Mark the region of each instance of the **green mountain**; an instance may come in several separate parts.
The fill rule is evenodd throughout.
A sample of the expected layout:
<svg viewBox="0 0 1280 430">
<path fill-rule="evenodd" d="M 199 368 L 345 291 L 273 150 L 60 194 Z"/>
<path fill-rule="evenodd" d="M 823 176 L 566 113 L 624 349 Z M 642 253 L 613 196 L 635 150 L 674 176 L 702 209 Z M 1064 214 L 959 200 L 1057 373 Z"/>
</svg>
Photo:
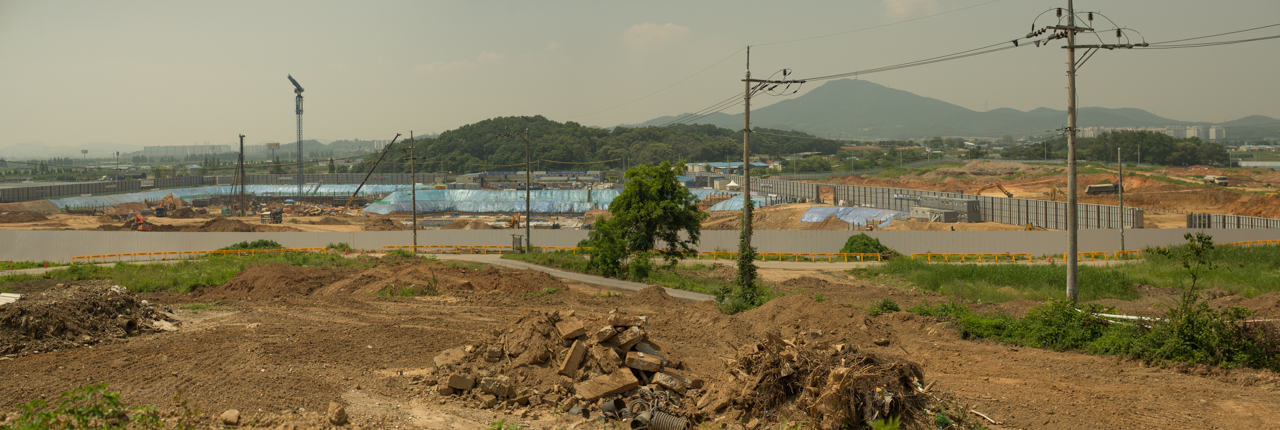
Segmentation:
<svg viewBox="0 0 1280 430">
<path fill-rule="evenodd" d="M 1042 108 L 1026 111 L 1003 108 L 980 112 L 942 101 L 887 87 L 869 81 L 841 79 L 828 82 L 801 96 L 752 111 L 752 126 L 799 131 L 818 136 L 842 136 L 847 139 L 897 139 L 926 138 L 935 136 L 998 137 L 1004 134 L 1027 135 L 1060 128 L 1066 126 L 1066 111 Z M 1078 127 L 1101 126 L 1124 127 L 1186 125 L 1219 125 L 1209 123 L 1180 121 L 1161 117 L 1141 109 L 1131 108 L 1114 109 L 1089 107 L 1080 109 Z M 710 124 L 730 129 L 741 129 L 742 114 L 716 113 L 694 122 L 698 124 Z M 1254 116 L 1220 125 L 1241 125 L 1278 121 L 1265 117 Z M 637 125 L 641 127 L 665 124 L 681 116 L 666 116 Z"/>
</svg>

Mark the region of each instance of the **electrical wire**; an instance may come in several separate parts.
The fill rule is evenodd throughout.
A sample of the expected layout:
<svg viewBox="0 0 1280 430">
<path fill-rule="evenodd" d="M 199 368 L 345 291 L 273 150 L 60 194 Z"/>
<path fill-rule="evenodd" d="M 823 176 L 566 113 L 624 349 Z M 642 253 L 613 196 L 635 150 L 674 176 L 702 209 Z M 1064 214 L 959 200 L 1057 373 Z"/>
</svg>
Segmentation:
<svg viewBox="0 0 1280 430">
<path fill-rule="evenodd" d="M 1010 42 L 1001 42 L 982 47 L 936 57 L 872 69 L 801 79 L 804 81 L 816 81 L 842 78 L 902 69 L 948 61 L 992 53 L 1022 47 L 1030 45 L 1011 46 L 1007 44 Z"/>
<path fill-rule="evenodd" d="M 1230 45 L 1258 41 L 1276 39 L 1280 39 L 1280 35 L 1272 35 L 1274 36 L 1269 36 L 1247 39 L 1216 42 L 1208 42 L 1191 44 L 1175 45 L 1150 46 L 1146 47 L 1135 47 L 1135 49 L 1151 50 L 1160 49 L 1174 49 L 1197 48 L 1219 46 Z"/>
<path fill-rule="evenodd" d="M 1220 36 L 1240 33 L 1273 27 L 1280 26 L 1280 23 L 1268 25 L 1235 31 L 1234 31 L 1204 36 L 1201 36 L 1183 39 L 1151 43 L 1151 45 L 1157 45 L 1174 43 Z"/>
</svg>

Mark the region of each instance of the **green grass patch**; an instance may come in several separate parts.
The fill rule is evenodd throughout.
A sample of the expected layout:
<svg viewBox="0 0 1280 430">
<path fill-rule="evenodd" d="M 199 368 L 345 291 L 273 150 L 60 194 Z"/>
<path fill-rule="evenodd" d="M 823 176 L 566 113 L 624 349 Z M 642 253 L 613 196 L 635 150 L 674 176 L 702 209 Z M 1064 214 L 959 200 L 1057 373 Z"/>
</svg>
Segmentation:
<svg viewBox="0 0 1280 430">
<path fill-rule="evenodd" d="M 0 276 L 0 283 L 18 283 L 38 279 L 37 276 L 30 274 L 12 274 Z"/>
<path fill-rule="evenodd" d="M 348 252 L 352 252 L 357 251 L 348 244 L 344 242 L 340 242 L 338 243 L 331 243 L 326 246 L 326 249 L 334 249 L 340 251 Z"/>
<path fill-rule="evenodd" d="M 70 281 L 93 279 L 108 279 L 135 292 L 170 291 L 177 293 L 187 293 L 198 288 L 222 285 L 250 266 L 275 262 L 302 267 L 351 267 L 361 265 L 356 260 L 343 258 L 337 255 L 305 253 L 285 253 L 281 254 L 263 254 L 248 256 L 212 256 L 206 259 L 188 260 L 173 264 L 142 264 L 118 263 L 112 266 L 74 265 L 64 269 L 52 270 L 40 275 L 40 278 Z"/>
<path fill-rule="evenodd" d="M 214 310 L 225 309 L 225 306 L 221 305 L 221 300 L 209 303 L 196 303 L 177 306 L 181 309 L 189 310 L 195 312 L 203 310 Z"/>
<path fill-rule="evenodd" d="M 583 254 L 575 254 L 570 252 L 558 251 L 557 252 L 535 253 L 522 253 L 510 252 L 502 254 L 501 258 L 526 262 L 580 273 L 593 274 L 598 274 L 589 269 L 587 265 L 587 256 Z"/>
<path fill-rule="evenodd" d="M 1025 298 L 1040 301 L 1062 297 L 1066 287 L 1066 265 L 968 264 L 932 263 L 906 258 L 899 258 L 877 267 L 851 270 L 850 275 L 861 278 L 884 274 L 898 275 L 922 289 L 953 296 L 971 301 L 1002 302 L 1020 298 Z M 1109 298 L 1131 300 L 1138 297 L 1131 287 L 1137 283 L 1151 283 L 1148 279 L 1108 268 L 1078 266 L 1080 300 L 1089 301 Z"/>
<path fill-rule="evenodd" d="M 561 289 L 557 287 L 549 287 L 537 292 L 533 292 L 525 293 L 525 296 L 532 297 L 540 297 L 545 296 L 556 293 Z"/>
<path fill-rule="evenodd" d="M 1196 283 L 1198 287 L 1206 289 L 1217 289 L 1251 298 L 1263 294 L 1280 291 L 1280 246 L 1233 247 L 1229 246 L 1217 246 L 1206 254 L 1207 261 L 1215 262 L 1215 269 L 1202 272 Z M 1188 253 L 1186 245 L 1144 252 L 1144 261 L 1109 267 L 1105 270 L 1116 272 L 1143 283 L 1161 287 L 1184 287 L 1190 285 L 1190 279 L 1178 256 Z M 1082 279 L 1080 286 L 1086 285 Z"/>
<path fill-rule="evenodd" d="M 54 267 L 61 267 L 68 266 L 68 263 L 59 263 L 44 261 L 37 262 L 31 261 L 0 261 L 0 270 L 18 270 L 35 268 Z"/>
</svg>

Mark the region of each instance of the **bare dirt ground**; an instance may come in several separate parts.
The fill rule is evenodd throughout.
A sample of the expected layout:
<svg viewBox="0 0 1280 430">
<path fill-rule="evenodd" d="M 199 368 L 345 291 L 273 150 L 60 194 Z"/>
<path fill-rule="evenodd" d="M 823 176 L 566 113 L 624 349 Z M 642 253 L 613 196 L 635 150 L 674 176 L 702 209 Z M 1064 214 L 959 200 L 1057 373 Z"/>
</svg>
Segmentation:
<svg viewBox="0 0 1280 430">
<path fill-rule="evenodd" d="M 484 428 L 501 418 L 524 428 L 600 428 L 603 424 L 567 414 L 565 406 L 588 408 L 591 420 L 601 415 L 592 404 L 574 399 L 577 382 L 595 375 L 598 364 L 590 357 L 575 377 L 558 375 L 556 370 L 570 346 L 544 334 L 554 321 L 585 321 L 592 331 L 612 313 L 648 317 L 642 328 L 682 376 L 704 380 L 703 388 L 687 390 L 677 403 L 696 408 L 698 401 L 748 387 L 735 375 L 746 348 L 771 348 L 770 333 L 797 345 L 845 345 L 845 353 L 918 367 L 931 393 L 954 395 L 965 407 L 992 417 L 994 429 L 1280 428 L 1280 379 L 1273 372 L 1177 366 L 1167 368 L 1073 352 L 1063 353 L 964 339 L 948 324 L 902 312 L 873 317 L 863 310 L 873 301 L 891 297 L 904 307 L 948 298 L 916 291 L 893 278 L 859 279 L 819 270 L 761 270 L 762 278 L 793 294 L 736 316 L 723 315 L 712 304 L 678 302 L 655 288 L 627 295 L 599 296 L 597 287 L 564 283 L 537 272 L 394 262 L 367 269 L 325 269 L 267 266 L 249 268 L 226 285 L 187 295 L 92 293 L 112 288 L 99 282 L 73 286 L 25 285 L 29 306 L 57 306 L 70 287 L 82 297 L 118 299 L 140 325 L 132 336 L 110 324 L 87 325 L 70 338 L 30 318 L 0 360 L 0 410 L 12 413 L 15 406 L 89 383 L 109 383 L 130 404 L 156 404 L 171 412 L 176 394 L 213 418 L 228 409 L 239 409 L 245 423 L 260 417 L 268 425 L 322 426 L 329 402 L 343 404 L 354 426 L 374 428 Z M 464 374 L 508 383 L 515 392 L 489 405 L 483 389 L 445 390 L 451 376 Z M 708 415 L 715 426 L 766 415 L 748 406 L 760 398 L 739 392 L 728 409 Z M 447 291 L 439 296 L 385 297 L 373 293 L 393 284 L 399 287 L 434 285 Z M 1280 299 L 1264 296 L 1252 299 L 1220 297 L 1276 314 Z M 806 421 L 806 412 L 783 404 L 764 421 Z M 0 309 L 0 329 L 14 334 L 15 309 Z M 552 353 L 541 361 L 526 353 L 534 344 Z M 155 328 L 169 316 L 178 323 L 176 332 Z M 1002 305 L 1006 311 L 1024 310 L 1034 303 L 1012 302 Z M 436 361 L 443 351 L 463 357 Z M 56 343 L 55 352 L 34 351 Z M 83 332 L 98 341 L 81 342 Z M 547 287 L 565 288 L 544 295 Z"/>
</svg>

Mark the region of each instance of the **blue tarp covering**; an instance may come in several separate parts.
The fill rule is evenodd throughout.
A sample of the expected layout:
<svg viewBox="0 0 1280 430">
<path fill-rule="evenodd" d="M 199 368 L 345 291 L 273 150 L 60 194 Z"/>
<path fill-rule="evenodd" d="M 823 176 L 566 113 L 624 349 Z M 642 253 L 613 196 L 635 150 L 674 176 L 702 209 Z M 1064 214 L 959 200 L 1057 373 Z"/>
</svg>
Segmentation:
<svg viewBox="0 0 1280 430">
<path fill-rule="evenodd" d="M 110 206 L 125 203 L 135 203 L 161 200 L 171 192 L 176 198 L 187 199 L 215 195 L 226 195 L 238 192 L 238 187 L 228 186 L 208 186 L 201 187 L 159 190 L 102 196 L 82 197 L 73 197 L 49 200 L 61 208 L 70 207 L 89 207 Z M 304 194 L 332 195 L 349 195 L 356 190 L 358 184 L 333 184 L 329 185 L 304 185 L 303 190 Z M 250 185 L 245 187 L 246 193 L 253 195 L 297 195 L 297 185 Z M 360 195 L 380 194 L 402 189 L 408 189 L 409 185 L 366 185 L 360 189 Z"/>
<path fill-rule="evenodd" d="M 718 203 L 709 208 L 709 211 L 741 211 L 743 208 L 743 200 L 740 195 Z M 751 198 L 755 208 L 760 208 L 768 205 L 770 201 L 768 198 L 760 196 L 752 196 Z"/>
<path fill-rule="evenodd" d="M 525 212 L 524 191 L 456 190 L 421 190 L 417 192 L 416 208 L 422 212 L 444 212 L 449 211 L 483 213 Z M 538 190 L 529 192 L 534 204 L 529 211 L 537 213 L 583 213 L 594 208 L 607 210 L 609 205 L 619 194 L 620 190 L 591 190 L 589 202 L 587 190 Z M 368 213 L 387 214 L 392 212 L 409 211 L 412 197 L 409 191 L 397 191 L 365 209 Z M 713 190 L 688 190 L 700 199 L 714 192 Z"/>
<path fill-rule="evenodd" d="M 904 212 L 877 209 L 844 207 L 812 207 L 801 217 L 801 222 L 821 222 L 834 215 L 843 221 L 862 226 L 870 224 L 878 227 L 894 219 L 906 218 L 908 214 Z"/>
</svg>

